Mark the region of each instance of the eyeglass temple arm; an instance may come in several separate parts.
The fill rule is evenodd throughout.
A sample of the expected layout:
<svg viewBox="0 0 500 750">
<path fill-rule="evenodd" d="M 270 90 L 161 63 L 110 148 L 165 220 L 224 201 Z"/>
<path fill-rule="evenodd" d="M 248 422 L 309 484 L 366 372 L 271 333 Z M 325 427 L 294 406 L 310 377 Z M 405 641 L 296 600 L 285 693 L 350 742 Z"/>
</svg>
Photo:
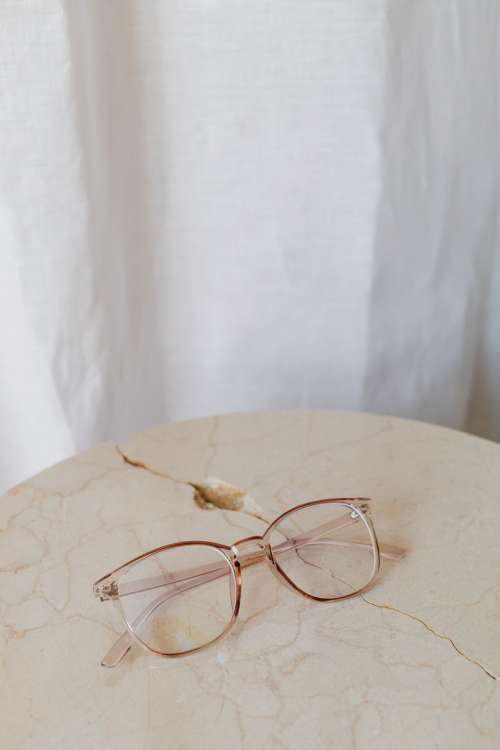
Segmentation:
<svg viewBox="0 0 500 750">
<path fill-rule="evenodd" d="M 299 545 L 306 545 L 320 538 L 324 535 L 334 530 L 338 530 L 355 523 L 359 520 L 358 516 L 353 517 L 350 513 L 347 518 L 341 519 L 323 524 L 309 532 L 298 535 L 279 544 L 273 546 L 273 552 L 281 552 L 298 548 Z M 393 560 L 401 560 L 405 555 L 405 550 L 398 546 L 378 543 L 379 552 L 382 557 Z M 358 547 L 371 549 L 371 543 L 345 540 L 324 540 L 329 544 L 347 547 Z"/>
<path fill-rule="evenodd" d="M 189 569 L 181 572 L 174 578 L 159 576 L 139 580 L 129 583 L 125 583 L 120 586 L 120 597 L 153 589 L 173 585 L 174 589 L 159 596 L 144 609 L 132 624 L 132 629 L 138 629 L 159 605 L 173 596 L 216 579 L 227 574 L 228 570 L 225 562 L 214 565 L 207 565 Z M 352 519 L 350 515 L 347 519 L 341 519 L 321 525 L 312 531 L 287 540 L 273 547 L 273 554 L 286 552 L 298 549 L 320 538 L 325 534 L 335 529 L 339 529 L 357 522 L 358 518 Z M 127 629 L 117 640 L 105 655 L 101 662 L 102 666 L 111 667 L 117 666 L 126 655 L 132 646 L 133 638 L 131 634 Z M 379 549 L 381 556 L 394 560 L 398 560 L 404 557 L 405 551 L 398 546 L 380 544 Z M 242 568 L 265 561 L 266 555 L 264 549 L 259 551 L 240 556 L 239 561 Z M 371 544 L 367 543 L 336 540 L 325 540 L 321 543 L 333 544 L 339 546 L 360 547 L 371 548 Z"/>
</svg>

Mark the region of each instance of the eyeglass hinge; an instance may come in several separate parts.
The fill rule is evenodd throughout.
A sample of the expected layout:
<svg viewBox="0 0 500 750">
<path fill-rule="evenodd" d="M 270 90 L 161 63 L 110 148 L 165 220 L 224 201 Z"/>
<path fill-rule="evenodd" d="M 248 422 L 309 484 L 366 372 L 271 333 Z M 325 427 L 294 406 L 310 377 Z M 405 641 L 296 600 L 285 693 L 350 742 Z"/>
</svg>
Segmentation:
<svg viewBox="0 0 500 750">
<path fill-rule="evenodd" d="M 105 582 L 101 583 L 97 582 L 94 586 L 94 595 L 103 601 L 114 599 L 118 597 L 118 587 L 117 582 L 113 581 L 111 582 Z"/>
</svg>

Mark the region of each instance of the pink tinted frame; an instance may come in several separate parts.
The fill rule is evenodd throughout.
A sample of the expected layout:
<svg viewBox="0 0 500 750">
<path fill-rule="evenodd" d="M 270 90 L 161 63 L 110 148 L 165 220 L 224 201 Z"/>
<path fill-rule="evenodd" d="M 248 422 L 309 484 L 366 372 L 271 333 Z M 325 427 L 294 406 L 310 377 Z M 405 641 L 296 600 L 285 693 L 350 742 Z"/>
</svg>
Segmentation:
<svg viewBox="0 0 500 750">
<path fill-rule="evenodd" d="M 275 519 L 261 536 L 257 535 L 243 538 L 230 545 L 204 540 L 192 540 L 167 544 L 137 556 L 96 581 L 93 587 L 95 596 L 102 600 L 114 600 L 119 606 L 126 630 L 111 647 L 101 662 L 102 666 L 111 667 L 117 666 L 127 654 L 134 642 L 149 652 L 166 657 L 185 656 L 207 648 L 227 635 L 236 622 L 240 607 L 242 583 L 241 568 L 265 561 L 275 576 L 287 586 L 310 600 L 326 602 L 340 601 L 362 594 L 372 586 L 380 571 L 380 556 L 397 561 L 406 553 L 401 547 L 379 544 L 373 524 L 368 512 L 369 498 L 328 498 L 307 502 L 290 508 Z M 158 582 L 148 579 L 134 582 L 133 587 L 127 591 L 128 584 L 119 593 L 118 582 L 121 576 L 137 563 L 165 550 L 194 545 L 202 545 L 217 550 L 226 561 L 219 566 L 200 566 L 182 572 L 182 578 L 171 579 L 167 583 L 175 585 L 175 590 L 159 597 L 141 614 L 134 624 L 139 627 L 155 608 L 171 596 L 232 572 L 236 590 L 232 602 L 232 616 L 227 626 L 217 637 L 195 648 L 181 652 L 171 653 L 156 650 L 143 641 L 128 622 L 120 602 L 120 596 L 158 586 Z M 352 512 L 347 516 L 355 522 L 361 520 L 365 525 L 370 538 L 370 546 L 373 553 L 373 564 L 371 577 L 363 587 L 350 593 L 330 598 L 319 597 L 303 590 L 284 572 L 275 558 L 270 541 L 273 530 L 288 516 L 301 509 L 324 504 L 342 504 Z M 291 543 L 294 549 L 302 543 L 306 544 L 315 539 L 309 535 L 301 535 L 278 545 L 284 549 Z M 253 551 L 244 553 L 242 548 L 251 544 L 255 547 Z M 361 544 L 353 542 L 330 542 L 344 545 Z M 324 524 L 314 532 L 324 531 Z"/>
</svg>

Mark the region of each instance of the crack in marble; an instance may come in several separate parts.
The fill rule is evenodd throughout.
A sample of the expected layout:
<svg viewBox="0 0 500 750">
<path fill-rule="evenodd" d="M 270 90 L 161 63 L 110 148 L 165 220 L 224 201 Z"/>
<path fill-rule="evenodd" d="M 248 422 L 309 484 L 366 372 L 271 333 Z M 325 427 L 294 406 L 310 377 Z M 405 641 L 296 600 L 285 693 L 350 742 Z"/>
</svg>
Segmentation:
<svg viewBox="0 0 500 750">
<path fill-rule="evenodd" d="M 148 466 L 143 462 L 137 459 L 134 459 L 129 456 L 121 449 L 119 445 L 115 445 L 115 449 L 119 456 L 123 459 L 124 463 L 136 468 L 140 468 L 154 475 L 174 482 L 174 483 L 187 485 L 190 486 L 194 486 L 188 481 L 178 479 L 164 472 L 161 472 Z"/>
<path fill-rule="evenodd" d="M 179 479 L 165 472 L 160 471 L 149 466 L 141 460 L 132 458 L 123 451 L 118 444 L 114 447 L 125 463 L 133 467 L 142 469 L 154 475 L 171 481 L 177 484 L 188 486 L 193 489 L 193 500 L 202 510 L 211 510 L 215 508 L 231 511 L 238 511 L 268 523 L 270 522 L 263 516 L 262 511 L 253 498 L 247 492 L 220 479 L 206 479 L 201 482 Z"/>
<path fill-rule="evenodd" d="M 416 615 L 401 610 L 390 605 L 376 603 L 367 599 L 364 594 L 360 594 L 360 598 L 369 605 L 377 608 L 395 613 L 419 623 L 429 632 L 438 638 L 449 642 L 452 647 L 458 655 L 464 658 L 464 659 L 480 668 L 487 676 L 497 682 L 499 678 L 493 674 L 483 665 L 478 661 L 464 653 L 456 644 L 451 637 L 436 631 L 427 623 L 422 619 Z"/>
</svg>

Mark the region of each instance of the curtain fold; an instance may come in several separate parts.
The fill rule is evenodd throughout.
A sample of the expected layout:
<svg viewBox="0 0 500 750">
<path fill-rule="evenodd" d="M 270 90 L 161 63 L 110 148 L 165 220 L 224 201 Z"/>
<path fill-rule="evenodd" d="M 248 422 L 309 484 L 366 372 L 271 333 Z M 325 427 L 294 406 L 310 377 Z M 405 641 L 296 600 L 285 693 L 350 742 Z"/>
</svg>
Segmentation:
<svg viewBox="0 0 500 750">
<path fill-rule="evenodd" d="M 0 488 L 6 488 L 49 464 L 99 441 L 160 422 L 235 410 L 301 407 L 363 409 L 419 418 L 500 438 L 500 273 L 498 257 L 499 142 L 498 135 L 499 10 L 497 1 L 427 0 L 272 0 L 86 1 L 24 0 L 4 3 L 0 11 L 0 235 L 2 239 L 0 385 Z"/>
</svg>

